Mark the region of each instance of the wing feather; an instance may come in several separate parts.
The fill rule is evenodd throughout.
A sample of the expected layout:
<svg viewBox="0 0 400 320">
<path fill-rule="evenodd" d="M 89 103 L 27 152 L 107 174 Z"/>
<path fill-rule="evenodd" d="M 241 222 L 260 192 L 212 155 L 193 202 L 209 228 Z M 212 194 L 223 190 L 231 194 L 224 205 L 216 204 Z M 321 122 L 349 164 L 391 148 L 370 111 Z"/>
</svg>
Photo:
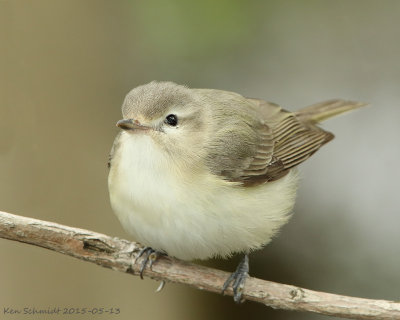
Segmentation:
<svg viewBox="0 0 400 320">
<path fill-rule="evenodd" d="M 214 126 L 212 131 L 213 135 L 208 146 L 206 163 L 211 172 L 233 182 L 239 182 L 244 186 L 251 186 L 277 180 L 286 175 L 290 170 L 306 160 L 311 156 L 323 145 L 333 139 L 333 134 L 322 129 L 317 126 L 317 122 L 360 107 L 366 104 L 353 101 L 337 100 L 331 100 L 310 106 L 293 113 L 282 109 L 279 105 L 262 100 L 245 98 L 237 94 L 223 91 L 212 91 L 200 89 L 201 93 L 212 99 L 212 113 Z"/>
<path fill-rule="evenodd" d="M 332 139 L 333 135 L 311 123 L 303 122 L 298 119 L 295 114 L 282 109 L 278 106 L 262 100 L 251 99 L 260 109 L 260 114 L 270 118 L 264 118 L 264 126 L 259 131 L 260 141 L 256 147 L 254 157 L 247 167 L 242 171 L 239 179 L 247 186 L 276 180 L 285 175 L 292 168 L 298 165 L 307 159 L 314 153 L 324 144 Z M 263 148 L 264 144 L 270 148 Z"/>
</svg>

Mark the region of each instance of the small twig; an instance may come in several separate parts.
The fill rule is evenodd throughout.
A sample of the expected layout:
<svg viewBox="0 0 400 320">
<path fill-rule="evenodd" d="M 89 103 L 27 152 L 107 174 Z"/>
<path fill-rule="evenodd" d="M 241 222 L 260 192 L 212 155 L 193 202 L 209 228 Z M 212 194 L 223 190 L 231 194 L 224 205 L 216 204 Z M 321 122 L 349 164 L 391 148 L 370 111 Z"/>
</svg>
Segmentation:
<svg viewBox="0 0 400 320">
<path fill-rule="evenodd" d="M 142 258 L 135 264 L 131 264 L 142 247 L 139 244 L 82 229 L 74 228 L 50 222 L 14 215 L 0 211 L 0 237 L 46 248 L 106 267 L 118 271 L 138 275 Z M 275 283 L 250 277 L 246 282 L 245 290 L 243 296 L 247 300 L 259 302 L 276 309 L 281 309 L 311 312 L 340 317 L 356 319 L 400 319 L 400 303 L 390 301 L 365 299 L 313 291 L 294 286 Z M 153 266 L 152 270 L 146 269 L 143 275 L 158 280 L 186 284 L 199 289 L 217 293 L 221 293 L 222 286 L 229 274 L 226 272 L 185 262 L 166 256 L 161 256 Z M 233 295 L 230 288 L 226 291 L 226 295 Z"/>
</svg>

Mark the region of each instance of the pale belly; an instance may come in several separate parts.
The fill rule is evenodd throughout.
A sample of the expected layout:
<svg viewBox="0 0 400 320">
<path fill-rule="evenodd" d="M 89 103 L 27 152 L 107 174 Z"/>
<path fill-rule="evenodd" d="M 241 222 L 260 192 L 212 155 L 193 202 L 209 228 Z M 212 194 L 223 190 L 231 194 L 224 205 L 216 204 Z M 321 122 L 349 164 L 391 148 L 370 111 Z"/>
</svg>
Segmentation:
<svg viewBox="0 0 400 320">
<path fill-rule="evenodd" d="M 118 164 L 111 167 L 109 178 L 109 185 L 111 205 L 125 230 L 133 236 L 135 240 L 154 249 L 164 251 L 168 254 L 185 260 L 209 258 L 213 256 L 227 256 L 235 252 L 245 252 L 259 248 L 269 242 L 283 224 L 287 222 L 295 200 L 297 177 L 296 172 L 291 172 L 280 180 L 255 187 L 245 187 L 234 186 L 210 174 L 198 176 L 191 179 L 181 177 L 170 169 L 161 152 L 160 154 L 145 136 L 142 141 L 136 138 L 134 144 L 125 144 L 115 154 Z"/>
</svg>

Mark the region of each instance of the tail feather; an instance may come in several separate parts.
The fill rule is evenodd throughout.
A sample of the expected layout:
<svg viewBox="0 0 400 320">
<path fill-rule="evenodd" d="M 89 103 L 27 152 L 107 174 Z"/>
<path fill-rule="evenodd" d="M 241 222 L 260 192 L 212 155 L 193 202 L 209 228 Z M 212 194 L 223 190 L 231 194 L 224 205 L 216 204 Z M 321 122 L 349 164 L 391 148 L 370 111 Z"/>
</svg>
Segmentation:
<svg viewBox="0 0 400 320">
<path fill-rule="evenodd" d="M 327 119 L 346 112 L 368 105 L 366 103 L 354 101 L 350 101 L 338 99 L 333 99 L 306 107 L 295 112 L 296 117 L 301 121 L 316 124 Z"/>
</svg>

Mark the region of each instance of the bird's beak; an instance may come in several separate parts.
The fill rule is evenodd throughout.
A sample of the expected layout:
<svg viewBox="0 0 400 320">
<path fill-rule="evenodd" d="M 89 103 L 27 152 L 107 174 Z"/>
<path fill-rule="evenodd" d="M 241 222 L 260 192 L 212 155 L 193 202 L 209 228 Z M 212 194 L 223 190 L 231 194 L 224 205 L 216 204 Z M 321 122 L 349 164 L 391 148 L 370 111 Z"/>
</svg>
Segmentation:
<svg viewBox="0 0 400 320">
<path fill-rule="evenodd" d="M 116 124 L 116 126 L 124 130 L 147 130 L 151 129 L 151 127 L 143 125 L 137 120 L 131 119 L 121 119 L 123 120 L 119 120 Z"/>
</svg>

